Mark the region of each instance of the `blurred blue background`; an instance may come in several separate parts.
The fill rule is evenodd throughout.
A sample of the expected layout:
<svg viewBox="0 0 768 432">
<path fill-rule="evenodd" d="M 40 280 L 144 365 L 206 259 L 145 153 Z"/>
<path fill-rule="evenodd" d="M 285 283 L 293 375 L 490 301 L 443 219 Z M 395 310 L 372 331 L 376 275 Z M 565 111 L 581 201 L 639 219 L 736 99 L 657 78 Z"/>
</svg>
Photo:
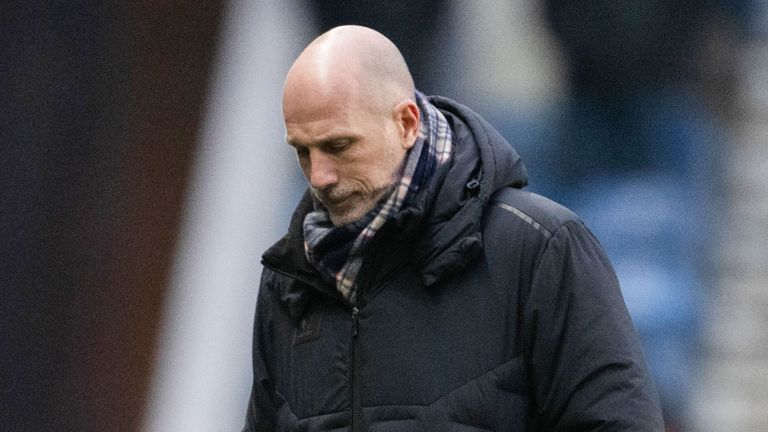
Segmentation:
<svg viewBox="0 0 768 432">
<path fill-rule="evenodd" d="M 587 222 L 612 259 L 661 397 L 668 431 L 768 431 L 768 49 L 768 5 L 764 0 L 642 1 L 509 0 L 233 1 L 207 0 L 192 4 L 150 0 L 134 2 L 10 2 L 0 8 L 4 30 L 0 87 L 3 95 L 0 215 L 3 250 L 0 272 L 2 293 L 0 431 L 72 430 L 185 431 L 240 430 L 250 387 L 250 339 L 262 251 L 281 236 L 305 183 L 284 140 L 280 106 L 282 81 L 293 59 L 311 39 L 336 24 L 362 24 L 379 30 L 400 46 L 421 91 L 452 97 L 484 115 L 522 155 L 531 176 L 530 189 L 569 206 Z"/>
</svg>

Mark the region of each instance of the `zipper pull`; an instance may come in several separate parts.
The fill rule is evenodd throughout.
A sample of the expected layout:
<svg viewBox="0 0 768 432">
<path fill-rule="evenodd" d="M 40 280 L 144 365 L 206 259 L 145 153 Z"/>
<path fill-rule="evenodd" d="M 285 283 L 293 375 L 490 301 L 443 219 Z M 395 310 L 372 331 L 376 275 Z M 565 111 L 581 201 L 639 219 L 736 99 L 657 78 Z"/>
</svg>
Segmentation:
<svg viewBox="0 0 768 432">
<path fill-rule="evenodd" d="M 352 309 L 352 325 L 353 327 L 352 331 L 352 335 L 354 338 L 357 334 L 358 330 L 358 309 L 355 305 Z"/>
</svg>

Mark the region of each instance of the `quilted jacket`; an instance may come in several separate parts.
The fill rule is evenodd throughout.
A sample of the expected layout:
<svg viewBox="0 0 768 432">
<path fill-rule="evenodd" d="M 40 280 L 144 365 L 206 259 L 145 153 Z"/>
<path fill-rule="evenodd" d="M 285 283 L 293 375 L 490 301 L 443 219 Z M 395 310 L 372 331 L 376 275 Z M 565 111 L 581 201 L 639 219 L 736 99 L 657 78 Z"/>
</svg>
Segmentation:
<svg viewBox="0 0 768 432">
<path fill-rule="evenodd" d="M 350 304 L 305 261 L 301 223 L 313 206 L 307 193 L 294 213 L 288 234 L 263 255 L 264 270 L 258 296 L 253 345 L 254 380 L 244 431 L 593 431 L 663 431 L 661 411 L 634 328 L 628 314 L 613 270 L 598 242 L 576 215 L 552 201 L 523 190 L 527 182 L 526 171 L 517 153 L 485 120 L 467 108 L 442 97 L 429 98 L 445 115 L 453 129 L 455 152 L 450 164 L 415 202 L 387 223 L 372 241 L 360 273 L 357 304 Z"/>
</svg>

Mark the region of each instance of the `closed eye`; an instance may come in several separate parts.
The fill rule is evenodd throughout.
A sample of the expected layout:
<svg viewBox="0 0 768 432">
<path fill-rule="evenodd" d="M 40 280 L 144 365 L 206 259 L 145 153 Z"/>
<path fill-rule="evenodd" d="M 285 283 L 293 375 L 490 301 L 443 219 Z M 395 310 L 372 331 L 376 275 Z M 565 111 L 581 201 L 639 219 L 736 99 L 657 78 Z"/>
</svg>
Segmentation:
<svg viewBox="0 0 768 432">
<path fill-rule="evenodd" d="M 345 140 L 332 141 L 325 143 L 321 146 L 323 151 L 332 154 L 337 154 L 342 152 L 346 150 L 353 144 L 352 140 L 344 139 Z"/>
</svg>

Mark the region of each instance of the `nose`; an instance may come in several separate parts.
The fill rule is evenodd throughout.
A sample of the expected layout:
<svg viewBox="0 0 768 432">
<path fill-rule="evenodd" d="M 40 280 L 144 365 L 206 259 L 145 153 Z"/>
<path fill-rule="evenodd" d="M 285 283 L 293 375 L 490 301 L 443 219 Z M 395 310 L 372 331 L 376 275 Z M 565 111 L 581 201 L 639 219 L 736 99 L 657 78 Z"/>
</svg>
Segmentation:
<svg viewBox="0 0 768 432">
<path fill-rule="evenodd" d="M 310 153 L 310 163 L 308 179 L 312 187 L 319 189 L 323 189 L 336 183 L 338 179 L 334 162 L 326 155 L 319 151 L 315 151 Z"/>
</svg>

